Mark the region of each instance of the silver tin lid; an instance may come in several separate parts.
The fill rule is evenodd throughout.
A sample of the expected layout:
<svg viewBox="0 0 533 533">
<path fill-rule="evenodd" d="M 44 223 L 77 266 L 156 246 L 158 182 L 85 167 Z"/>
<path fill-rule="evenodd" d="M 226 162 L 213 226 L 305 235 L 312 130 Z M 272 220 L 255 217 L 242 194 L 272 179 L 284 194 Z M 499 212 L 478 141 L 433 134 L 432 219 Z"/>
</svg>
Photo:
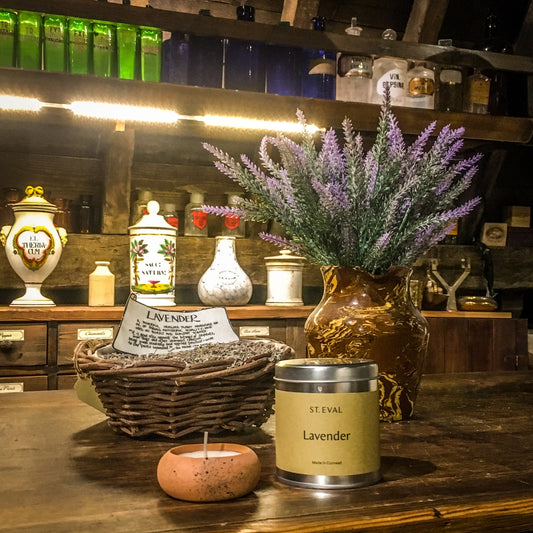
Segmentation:
<svg viewBox="0 0 533 533">
<path fill-rule="evenodd" d="M 373 360 L 350 358 L 343 359 L 337 358 L 303 358 L 299 359 L 291 359 L 278 362 L 275 368 L 275 380 L 279 381 L 299 383 L 312 383 L 316 382 L 325 383 L 333 383 L 376 380 L 378 376 L 378 366 Z"/>
</svg>

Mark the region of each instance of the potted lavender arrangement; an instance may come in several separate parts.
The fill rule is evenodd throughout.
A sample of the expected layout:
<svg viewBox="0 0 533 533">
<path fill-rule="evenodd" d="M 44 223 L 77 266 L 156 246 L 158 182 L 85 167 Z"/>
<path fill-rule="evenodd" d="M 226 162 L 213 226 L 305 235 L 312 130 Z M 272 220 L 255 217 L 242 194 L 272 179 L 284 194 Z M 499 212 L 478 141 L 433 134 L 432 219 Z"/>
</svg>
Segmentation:
<svg viewBox="0 0 533 533">
<path fill-rule="evenodd" d="M 301 143 L 297 143 L 282 135 L 264 137 L 259 148 L 260 168 L 243 154 L 240 162 L 209 144 L 203 146 L 216 157 L 215 166 L 252 195 L 233 207 L 203 206 L 204 211 L 219 215 L 234 214 L 253 221 L 275 220 L 285 229 L 287 238 L 265 233 L 259 235 L 265 240 L 290 250 L 321 266 L 324 283 L 324 297 L 308 319 L 305 326 L 309 357 L 359 357 L 374 359 L 380 367 L 380 415 L 383 420 L 407 419 L 412 415 L 428 341 L 427 323 L 412 303 L 409 294 L 409 280 L 412 264 L 450 231 L 454 220 L 467 214 L 479 203 L 479 197 L 457 206 L 459 196 L 470 187 L 480 155 L 457 161 L 457 155 L 462 146 L 464 129 L 445 126 L 430 144 L 436 124 L 432 123 L 408 146 L 405 141 L 386 95 L 379 120 L 375 142 L 368 152 L 364 150 L 361 135 L 355 132 L 349 119 L 345 119 L 342 126 L 344 145 L 340 146 L 336 132 L 331 129 L 322 134 L 321 146 L 318 150 L 302 113 L 297 114 L 303 130 Z M 276 159 L 269 153 L 272 148 L 279 152 Z"/>
</svg>

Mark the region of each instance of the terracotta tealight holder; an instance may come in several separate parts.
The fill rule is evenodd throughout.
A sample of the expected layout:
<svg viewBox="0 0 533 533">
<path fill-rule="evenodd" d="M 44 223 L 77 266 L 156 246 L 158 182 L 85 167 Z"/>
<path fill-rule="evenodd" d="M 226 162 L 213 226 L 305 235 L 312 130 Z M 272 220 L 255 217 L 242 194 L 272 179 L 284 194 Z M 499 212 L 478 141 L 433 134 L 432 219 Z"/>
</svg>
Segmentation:
<svg viewBox="0 0 533 533">
<path fill-rule="evenodd" d="M 252 491 L 258 483 L 261 469 L 259 459 L 253 450 L 243 445 L 224 443 L 213 443 L 211 444 L 194 444 L 177 446 L 169 450 L 161 457 L 157 469 L 157 477 L 162 490 L 172 497 L 183 500 L 197 502 L 218 501 L 236 498 L 244 495 Z"/>
</svg>

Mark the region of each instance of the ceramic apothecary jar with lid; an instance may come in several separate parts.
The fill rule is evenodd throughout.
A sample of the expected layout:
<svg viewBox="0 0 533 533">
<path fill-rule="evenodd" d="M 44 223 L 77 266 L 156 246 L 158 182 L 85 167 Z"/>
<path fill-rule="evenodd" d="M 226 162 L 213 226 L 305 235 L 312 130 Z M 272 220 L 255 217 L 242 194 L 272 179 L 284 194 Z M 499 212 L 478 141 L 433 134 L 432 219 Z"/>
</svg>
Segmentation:
<svg viewBox="0 0 533 533">
<path fill-rule="evenodd" d="M 138 301 L 150 306 L 175 306 L 175 262 L 176 240 L 176 228 L 170 225 L 159 212 L 160 206 L 157 201 L 152 200 L 147 203 L 147 213 L 134 225 L 129 227 L 130 243 L 130 291 L 135 294 Z"/>
<path fill-rule="evenodd" d="M 54 302 L 41 294 L 41 285 L 56 267 L 61 256 L 63 247 L 67 241 L 67 235 L 65 229 L 54 227 L 54 215 L 58 208 L 44 198 L 44 189 L 39 186 L 28 186 L 25 190 L 25 198 L 12 206 L 15 218 L 13 226 L 3 226 L 0 231 L 0 241 L 5 247 L 8 261 L 15 272 L 24 282 L 26 291 L 24 295 L 12 301 L 10 306 L 30 307 L 35 306 L 55 306 Z"/>
</svg>

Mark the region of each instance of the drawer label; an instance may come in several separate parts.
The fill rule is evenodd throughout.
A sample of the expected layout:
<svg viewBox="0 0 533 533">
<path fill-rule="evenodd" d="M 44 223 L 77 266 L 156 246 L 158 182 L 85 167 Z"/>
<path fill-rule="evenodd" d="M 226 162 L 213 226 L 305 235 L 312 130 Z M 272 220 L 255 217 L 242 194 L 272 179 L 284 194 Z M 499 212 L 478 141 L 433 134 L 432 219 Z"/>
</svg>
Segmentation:
<svg viewBox="0 0 533 533">
<path fill-rule="evenodd" d="M 77 340 L 84 341 L 82 340 L 101 339 L 107 340 L 113 339 L 113 326 L 108 328 L 81 328 L 77 330 Z"/>
<path fill-rule="evenodd" d="M 24 392 L 24 383 L 20 382 L 15 382 L 17 383 L 0 383 L 0 393 L 5 393 Z"/>
<path fill-rule="evenodd" d="M 24 330 L 0 330 L 0 341 L 24 341 Z"/>
<path fill-rule="evenodd" d="M 269 330 L 269 326 L 240 326 L 239 329 L 239 335 L 241 338 L 252 337 L 269 337 L 270 333 Z"/>
</svg>

